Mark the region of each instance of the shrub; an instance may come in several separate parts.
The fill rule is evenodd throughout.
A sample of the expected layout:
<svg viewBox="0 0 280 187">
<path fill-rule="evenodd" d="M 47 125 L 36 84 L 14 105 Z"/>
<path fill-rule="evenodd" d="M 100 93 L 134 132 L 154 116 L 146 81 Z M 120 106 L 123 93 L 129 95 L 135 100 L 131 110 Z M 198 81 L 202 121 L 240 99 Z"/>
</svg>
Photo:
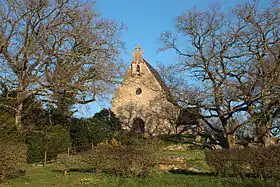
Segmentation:
<svg viewBox="0 0 280 187">
<path fill-rule="evenodd" d="M 52 127 L 51 131 L 47 136 L 47 140 L 46 151 L 47 149 L 49 159 L 56 158 L 58 154 L 66 151 L 71 144 L 70 139 L 70 135 L 68 130 L 60 125 L 56 125 Z"/>
<path fill-rule="evenodd" d="M 82 163 L 82 156 L 80 155 L 73 155 L 63 154 L 59 154 L 57 157 L 57 161 L 55 165 L 56 169 L 57 169 L 64 172 L 64 175 L 66 175 L 68 170 L 73 169 L 80 168 L 80 167 Z"/>
<path fill-rule="evenodd" d="M 42 162 L 44 159 L 44 151 L 45 153 L 44 144 L 44 138 L 43 134 L 39 133 L 28 133 L 26 137 L 26 141 L 28 145 L 28 154 L 27 152 L 28 158 L 28 163 L 33 163 Z"/>
<path fill-rule="evenodd" d="M 267 148 L 254 148 L 252 152 L 249 161 L 251 167 L 255 175 L 256 175 L 262 178 L 271 178 L 271 177 L 275 179 L 280 180 L 280 156 L 279 158 L 280 152 L 280 146 L 271 146 Z"/>
<path fill-rule="evenodd" d="M 217 173 L 223 176 L 233 176 L 244 177 L 249 171 L 250 173 L 250 168 L 248 168 L 249 162 L 248 164 L 246 152 L 247 153 L 248 152 L 244 149 L 245 150 L 237 149 L 234 149 L 230 150 L 223 150 L 207 151 L 206 154 L 206 160 L 207 164 L 213 167 Z"/>
<path fill-rule="evenodd" d="M 98 144 L 97 143 L 97 147 L 103 146 L 107 146 L 116 147 L 122 146 L 121 143 L 114 138 L 110 139 L 112 140 L 107 140 Z"/>
<path fill-rule="evenodd" d="M 46 133 L 31 133 L 27 134 L 26 139 L 26 141 L 28 145 L 28 161 L 29 163 L 33 163 L 42 162 L 44 159 L 44 154 L 46 150 L 47 152 L 47 160 L 56 159 L 57 155 L 58 154 L 63 152 L 67 150 L 67 149 L 70 145 L 70 136 L 68 131 L 63 127 L 59 125 L 56 125 L 50 128 L 50 132 Z"/>
<path fill-rule="evenodd" d="M 12 114 L 7 114 L 3 113 L 5 114 L 0 114 L 0 141 L 9 141 L 18 142 L 22 142 L 24 141 L 24 137 L 22 135 L 16 128 L 14 124 L 14 116 L 10 115 Z"/>
<path fill-rule="evenodd" d="M 125 146 L 137 148 L 144 148 L 146 149 L 155 151 L 160 149 L 164 147 L 165 143 L 165 142 L 160 139 L 156 137 L 146 137 L 141 134 L 137 134 L 132 132 L 126 133 L 128 132 L 119 132 L 115 137 L 115 139 L 123 145 Z"/>
<path fill-rule="evenodd" d="M 6 181 L 5 180 L 9 177 L 16 176 L 19 171 L 23 170 L 25 163 L 26 165 L 27 155 L 27 146 L 23 144 L 20 143 L 6 142 L 1 141 L 0 144 L 0 182 Z"/>
<path fill-rule="evenodd" d="M 206 161 L 209 165 L 213 167 L 217 173 L 223 176 L 228 176 L 243 177 L 247 175 L 254 175 L 255 177 L 266 178 L 273 178 L 279 180 L 280 178 L 280 146 L 270 146 L 272 147 L 264 148 L 261 147 L 257 148 L 231 149 L 232 150 L 206 151 Z"/>
<path fill-rule="evenodd" d="M 112 139 L 115 135 L 115 134 L 119 132 L 121 128 L 119 120 L 110 110 L 106 109 L 102 109 L 101 111 L 95 114 L 92 118 L 86 119 L 81 119 L 73 118 L 71 122 L 70 129 L 70 130 L 72 145 L 75 146 L 76 151 L 80 152 L 89 150 L 92 147 L 85 146 L 83 145 L 97 144 L 104 141 Z"/>
<path fill-rule="evenodd" d="M 118 176 L 127 177 L 144 177 L 142 178 L 148 177 L 152 169 L 156 165 L 155 156 L 150 151 L 118 146 L 116 147 L 104 145 L 100 145 L 90 154 L 87 161 L 96 172 L 103 172 L 113 174 Z"/>
</svg>

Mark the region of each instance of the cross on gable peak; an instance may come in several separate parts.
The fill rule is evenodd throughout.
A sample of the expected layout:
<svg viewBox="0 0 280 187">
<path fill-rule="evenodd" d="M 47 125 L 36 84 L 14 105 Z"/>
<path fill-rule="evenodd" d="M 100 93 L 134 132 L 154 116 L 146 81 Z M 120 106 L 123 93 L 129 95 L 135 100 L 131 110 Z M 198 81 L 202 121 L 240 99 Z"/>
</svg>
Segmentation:
<svg viewBox="0 0 280 187">
<path fill-rule="evenodd" d="M 143 50 L 140 46 L 136 46 L 134 51 L 133 52 L 133 58 L 132 63 L 138 63 L 136 64 L 143 63 L 143 55 L 144 51 Z"/>
</svg>

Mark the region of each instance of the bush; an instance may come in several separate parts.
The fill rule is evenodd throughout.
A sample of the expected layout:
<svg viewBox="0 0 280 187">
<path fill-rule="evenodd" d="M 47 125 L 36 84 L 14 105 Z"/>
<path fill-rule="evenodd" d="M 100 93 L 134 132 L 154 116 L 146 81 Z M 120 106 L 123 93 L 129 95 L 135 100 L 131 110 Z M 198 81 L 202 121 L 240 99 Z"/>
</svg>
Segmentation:
<svg viewBox="0 0 280 187">
<path fill-rule="evenodd" d="M 271 178 L 271 177 L 275 179 L 280 180 L 280 156 L 279 158 L 280 152 L 280 146 L 271 146 L 267 148 L 254 148 L 252 152 L 249 161 L 251 167 L 255 175 L 260 177 L 263 178 Z"/>
<path fill-rule="evenodd" d="M 50 132 L 46 133 L 31 133 L 27 134 L 26 139 L 26 141 L 28 145 L 28 163 L 35 163 L 44 161 L 44 156 L 46 150 L 47 152 L 47 160 L 56 159 L 58 154 L 63 152 L 67 150 L 67 149 L 70 145 L 70 136 L 68 131 L 63 127 L 59 125 L 54 125 L 56 126 L 51 127 Z"/>
<path fill-rule="evenodd" d="M 121 128 L 119 120 L 111 111 L 107 109 L 104 109 L 99 112 L 95 114 L 92 118 L 85 119 L 81 119 L 73 118 L 70 127 L 70 131 L 72 144 L 75 148 L 76 151 L 80 152 L 89 150 L 92 146 L 83 146 L 86 145 L 97 144 L 105 141 L 114 138 L 115 134 L 119 132 Z"/>
<path fill-rule="evenodd" d="M 68 148 L 71 144 L 70 139 L 70 135 L 68 130 L 60 125 L 56 125 L 52 127 L 51 131 L 47 136 L 47 144 L 46 151 L 47 149 L 49 159 L 57 158 L 57 155 L 60 153 L 67 151 Z"/>
<path fill-rule="evenodd" d="M 0 144 L 0 182 L 1 182 L 5 181 L 8 177 L 12 177 L 18 174 L 18 172 L 23 170 L 25 163 L 26 165 L 27 155 L 27 146 L 23 144 L 20 143 L 6 142 L 1 141 Z"/>
<path fill-rule="evenodd" d="M 120 133 L 116 134 L 115 139 L 123 145 L 126 146 L 136 148 L 141 148 L 156 151 L 164 147 L 165 144 L 166 146 L 166 143 L 160 139 L 156 137 L 145 137 L 144 135 L 131 132 L 127 133 L 128 132 L 118 132 Z"/>
<path fill-rule="evenodd" d="M 223 150 L 207 151 L 206 154 L 206 160 L 207 164 L 212 166 L 218 174 L 222 175 L 223 176 L 234 176 L 243 177 L 251 171 L 249 167 L 248 169 L 249 164 L 247 160 L 248 155 L 247 154 L 248 150 L 244 149 L 233 149 L 231 150 Z"/>
<path fill-rule="evenodd" d="M 5 114 L 0 114 L 0 141 L 7 141 L 18 142 L 22 142 L 24 141 L 24 137 L 22 135 L 16 128 L 14 122 L 15 121 L 13 116 L 11 114 L 7 114 L 3 113 Z"/>
<path fill-rule="evenodd" d="M 156 160 L 154 155 L 150 151 L 118 146 L 116 147 L 105 145 L 101 145 L 96 148 L 89 156 L 87 161 L 96 172 L 103 172 L 113 174 L 118 176 L 127 177 L 144 177 L 142 178 L 148 177 L 152 169 L 156 164 Z"/>
<path fill-rule="evenodd" d="M 73 155 L 63 154 L 59 154 L 57 157 L 57 161 L 55 166 L 56 168 L 57 169 L 64 172 L 64 174 L 65 176 L 70 169 L 75 169 L 80 167 L 82 163 L 82 156 L 80 155 Z"/>
<path fill-rule="evenodd" d="M 249 148 L 239 149 L 208 151 L 206 153 L 206 160 L 207 164 L 213 167 L 217 173 L 223 176 L 228 176 L 243 177 L 248 175 L 252 175 L 256 177 L 265 178 L 272 178 L 280 180 L 280 146 L 272 146 L 267 148 Z"/>
<path fill-rule="evenodd" d="M 27 152 L 28 158 L 28 163 L 33 163 L 42 162 L 44 159 L 44 151 L 45 153 L 44 144 L 44 135 L 40 133 L 28 133 L 26 137 L 26 141 L 28 145 L 28 154 Z"/>
</svg>

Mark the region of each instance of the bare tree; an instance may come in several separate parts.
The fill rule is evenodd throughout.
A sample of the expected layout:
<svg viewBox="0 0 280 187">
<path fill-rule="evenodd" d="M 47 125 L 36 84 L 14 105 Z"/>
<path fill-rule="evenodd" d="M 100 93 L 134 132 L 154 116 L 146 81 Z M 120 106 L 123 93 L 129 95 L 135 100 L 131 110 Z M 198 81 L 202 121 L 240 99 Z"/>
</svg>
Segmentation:
<svg viewBox="0 0 280 187">
<path fill-rule="evenodd" d="M 263 99 L 255 83 L 252 83 L 251 68 L 261 66 L 255 62 L 258 55 L 251 51 L 253 46 L 256 51 L 261 50 L 263 37 L 259 37 L 258 26 L 253 25 L 249 20 L 253 19 L 253 15 L 241 16 L 244 11 L 243 6 L 247 9 L 246 5 L 241 5 L 234 9 L 234 13 L 225 13 L 220 11 L 222 7 L 213 7 L 211 11 L 201 12 L 192 10 L 178 17 L 176 22 L 177 34 L 175 35 L 167 31 L 161 35 L 165 46 L 162 50 L 174 49 L 181 58 L 181 62 L 176 65 L 181 72 L 188 72 L 198 80 L 200 85 L 204 87 L 203 91 L 207 98 L 199 103 L 199 106 L 204 109 L 202 118 L 207 125 L 213 130 L 222 134 L 227 141 L 226 147 L 233 148 L 235 143 L 234 134 L 239 128 L 250 120 L 249 113 L 252 105 Z M 273 39 L 269 39 L 264 45 L 268 48 L 273 48 L 279 41 L 279 27 L 277 21 L 279 22 L 279 7 L 271 6 L 258 15 L 259 19 L 263 16 L 262 24 L 268 27 L 268 34 L 260 35 L 269 38 L 273 36 Z M 222 128 L 220 129 L 211 124 L 211 118 L 218 118 Z M 243 120 L 236 120 L 237 114 L 243 114 Z M 268 53 L 263 53 L 263 59 L 268 59 Z M 257 3 L 253 2 L 252 5 L 257 6 Z M 256 7 L 254 10 L 258 11 Z"/>
<path fill-rule="evenodd" d="M 196 86 L 188 83 L 191 81 L 186 80 L 187 74 L 177 73 L 182 71 L 175 65 L 170 65 L 158 64 L 158 71 L 163 80 L 166 84 L 167 85 L 170 92 L 171 92 L 172 100 L 181 107 L 187 107 L 191 105 L 195 105 L 202 102 L 205 98 L 206 96 L 201 91 L 199 86 Z"/>
<path fill-rule="evenodd" d="M 178 70 L 176 66 L 172 65 L 168 65 L 158 64 L 158 71 L 169 90 L 173 103 L 175 103 L 178 108 L 178 115 L 170 123 L 174 125 L 175 131 L 178 134 L 186 133 L 187 132 L 196 135 L 203 132 L 203 125 L 200 124 L 199 115 L 200 117 L 200 110 L 198 106 L 205 98 L 205 96 L 197 86 L 188 84 L 191 81 L 186 80 L 185 75 L 180 73 L 178 75 Z"/>
<path fill-rule="evenodd" d="M 23 105 L 23 101 L 31 95 L 37 95 L 40 100 L 57 104 L 60 99 L 71 100 L 71 103 L 86 103 L 94 101 L 94 96 L 101 94 L 110 86 L 107 85 L 115 82 L 120 74 L 118 62 L 118 57 L 122 44 L 118 37 L 123 27 L 113 22 L 104 20 L 95 12 L 91 8 L 92 4 L 82 4 L 74 0 L 62 0 L 58 1 L 50 0 L 42 0 L 38 1 L 30 0 L 5 0 L 0 3 L 0 61 L 1 65 L 0 78 L 0 83 L 10 90 L 16 93 L 16 98 L 9 98 L 15 101 L 16 105 L 7 107 L 12 107 L 15 112 L 15 122 L 17 129 L 22 130 L 21 121 Z"/>
<path fill-rule="evenodd" d="M 249 76 L 248 83 L 256 89 L 251 92 L 259 98 L 249 110 L 251 117 L 255 124 L 257 137 L 258 142 L 266 146 L 271 145 L 271 129 L 276 118 L 279 113 L 280 101 L 279 97 L 280 93 L 280 26 L 279 28 L 280 20 L 280 0 L 271 1 L 271 5 L 268 9 L 258 10 L 256 1 L 238 6 L 234 11 L 237 16 L 246 27 L 241 37 L 242 43 L 246 52 L 248 57 L 253 63 L 249 71 Z"/>
</svg>

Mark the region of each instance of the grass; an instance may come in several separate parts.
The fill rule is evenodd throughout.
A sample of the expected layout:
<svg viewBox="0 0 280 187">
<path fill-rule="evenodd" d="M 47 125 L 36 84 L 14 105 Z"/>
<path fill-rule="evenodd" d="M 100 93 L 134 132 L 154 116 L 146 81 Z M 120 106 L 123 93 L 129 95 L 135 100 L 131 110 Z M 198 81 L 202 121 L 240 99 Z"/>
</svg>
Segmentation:
<svg viewBox="0 0 280 187">
<path fill-rule="evenodd" d="M 26 171 L 26 175 L 19 178 L 10 180 L 4 184 L 0 184 L 0 187 L 68 187 L 81 186 L 86 187 L 93 186 L 108 187 L 112 186 L 133 187 L 143 186 L 152 187 L 170 187 L 174 186 L 179 187 L 205 187 L 203 186 L 212 187 L 256 187 L 275 187 L 280 185 L 271 182 L 267 182 L 260 180 L 249 180 L 249 179 L 241 181 L 241 180 L 230 178 L 223 178 L 212 176 L 186 175 L 177 174 L 173 174 L 165 172 L 158 172 L 154 173 L 151 177 L 147 179 L 127 178 L 122 178 L 116 177 L 109 175 L 98 175 L 91 173 L 85 173 L 69 172 L 69 175 L 65 176 L 61 173 L 53 171 L 53 167 L 41 167 L 29 166 Z"/>
<path fill-rule="evenodd" d="M 205 160 L 205 155 L 203 150 L 194 150 L 188 151 L 180 150 L 176 150 L 174 151 L 162 151 L 158 153 L 163 159 L 163 160 L 169 156 L 177 156 L 184 157 L 186 164 L 190 167 L 197 169 L 202 172 L 211 172 L 212 170 L 207 164 Z M 172 163 L 172 161 L 168 161 L 171 165 Z"/>
<path fill-rule="evenodd" d="M 167 158 L 169 156 L 176 156 L 183 157 L 189 167 L 194 167 L 205 174 L 194 174 L 196 173 L 189 174 L 181 172 L 185 174 L 172 173 L 160 171 L 154 171 L 152 175 L 148 179 L 130 178 L 123 178 L 105 174 L 98 174 L 83 172 L 68 172 L 68 175 L 64 176 L 63 173 L 55 171 L 55 164 L 50 164 L 46 167 L 30 165 L 26 168 L 26 174 L 23 176 L 9 180 L 5 183 L 0 185 L 0 187 L 77 187 L 88 187 L 92 186 L 103 187 L 119 186 L 124 187 L 139 187 L 141 186 L 154 187 L 218 187 L 280 187 L 280 183 L 275 183 L 270 181 L 266 181 L 258 179 L 247 179 L 243 180 L 234 178 L 225 178 L 214 176 L 206 172 L 211 172 L 211 168 L 206 164 L 205 159 L 204 150 L 183 151 L 177 150 L 175 151 L 160 151 L 159 153 L 163 158 Z"/>
</svg>

